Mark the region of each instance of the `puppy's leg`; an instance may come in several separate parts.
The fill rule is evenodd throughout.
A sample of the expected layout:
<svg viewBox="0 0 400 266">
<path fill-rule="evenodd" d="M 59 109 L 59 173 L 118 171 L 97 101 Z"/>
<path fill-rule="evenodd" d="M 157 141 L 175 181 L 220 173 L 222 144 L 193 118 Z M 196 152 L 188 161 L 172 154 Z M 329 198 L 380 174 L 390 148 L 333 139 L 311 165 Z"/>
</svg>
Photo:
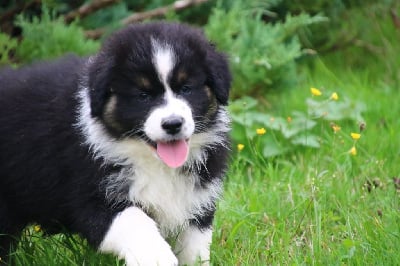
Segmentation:
<svg viewBox="0 0 400 266">
<path fill-rule="evenodd" d="M 136 207 L 129 207 L 116 215 L 103 240 L 100 245 L 99 250 L 103 252 L 110 252 L 115 254 L 122 258 L 124 258 L 128 266 L 138 266 L 142 265 L 157 266 L 168 266 L 177 265 L 178 262 L 170 247 L 160 234 L 155 222 L 140 209 Z"/>
<path fill-rule="evenodd" d="M 179 265 L 197 265 L 208 266 L 210 257 L 210 246 L 212 239 L 212 230 L 211 226 L 204 228 L 200 228 L 195 224 L 191 225 L 179 235 L 176 245 L 175 250 L 179 260 Z"/>
</svg>

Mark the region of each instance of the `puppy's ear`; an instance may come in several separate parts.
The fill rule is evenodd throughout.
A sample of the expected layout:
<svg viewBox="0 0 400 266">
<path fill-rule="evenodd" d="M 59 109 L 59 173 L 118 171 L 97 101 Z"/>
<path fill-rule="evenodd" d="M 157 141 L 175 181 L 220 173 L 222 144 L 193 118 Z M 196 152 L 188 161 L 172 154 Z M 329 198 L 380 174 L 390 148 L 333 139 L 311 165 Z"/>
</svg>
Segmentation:
<svg viewBox="0 0 400 266">
<path fill-rule="evenodd" d="M 112 78 L 112 72 L 114 63 L 114 59 L 106 60 L 105 55 L 99 54 L 89 63 L 88 73 L 89 71 L 89 81 L 88 79 L 90 101 L 91 105 L 91 115 L 94 117 L 101 116 L 106 101 L 110 96 L 111 92 L 111 88 L 110 86 Z"/>
<path fill-rule="evenodd" d="M 211 53 L 210 50 L 207 54 L 207 59 L 206 61 L 208 69 L 208 76 L 207 85 L 211 87 L 213 90 L 219 103 L 223 105 L 227 105 L 229 96 L 229 92 L 231 84 L 232 77 L 229 68 L 228 61 L 225 55 L 217 52 L 213 50 Z"/>
</svg>

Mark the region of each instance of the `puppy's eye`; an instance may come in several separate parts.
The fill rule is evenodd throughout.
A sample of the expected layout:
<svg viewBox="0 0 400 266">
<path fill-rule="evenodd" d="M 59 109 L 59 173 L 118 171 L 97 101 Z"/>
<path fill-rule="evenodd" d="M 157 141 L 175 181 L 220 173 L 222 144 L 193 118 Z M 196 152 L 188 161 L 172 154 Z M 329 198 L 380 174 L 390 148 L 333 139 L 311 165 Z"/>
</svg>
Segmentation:
<svg viewBox="0 0 400 266">
<path fill-rule="evenodd" d="M 143 92 L 142 92 L 138 95 L 138 99 L 143 102 L 147 102 L 151 100 L 152 98 L 152 97 L 149 93 Z"/>
<path fill-rule="evenodd" d="M 192 90 L 192 87 L 188 85 L 183 85 L 180 90 L 180 94 L 184 95 L 188 95 L 191 94 Z"/>
</svg>

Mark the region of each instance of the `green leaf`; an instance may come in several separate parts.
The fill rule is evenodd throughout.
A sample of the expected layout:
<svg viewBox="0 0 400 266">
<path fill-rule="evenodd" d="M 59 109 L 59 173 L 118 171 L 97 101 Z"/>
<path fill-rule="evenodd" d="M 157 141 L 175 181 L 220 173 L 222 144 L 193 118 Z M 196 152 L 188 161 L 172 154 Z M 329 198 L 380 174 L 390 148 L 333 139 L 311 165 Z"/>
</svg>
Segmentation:
<svg viewBox="0 0 400 266">
<path fill-rule="evenodd" d="M 325 101 L 321 102 L 310 98 L 306 100 L 309 110 L 309 115 L 316 118 L 322 118 L 326 120 L 337 121 L 347 119 L 357 122 L 364 121 L 362 114 L 366 109 L 365 104 L 357 101 L 352 101 L 345 98 L 338 101 Z"/>
<path fill-rule="evenodd" d="M 293 144 L 298 145 L 307 146 L 305 147 L 319 148 L 320 146 L 320 144 L 319 137 L 314 135 L 304 134 L 305 135 L 300 135 L 293 138 L 291 141 Z"/>
<path fill-rule="evenodd" d="M 288 139 L 298 134 L 298 133 L 312 129 L 317 123 L 313 120 L 309 119 L 306 115 L 300 112 L 294 112 L 290 123 L 285 120 L 285 123 L 282 124 L 281 132 Z"/>
<path fill-rule="evenodd" d="M 238 112 L 241 113 L 246 110 L 248 110 L 252 109 L 258 105 L 258 104 L 257 100 L 251 97 L 245 96 L 239 99 L 232 101 L 229 106 L 229 110 L 234 113 Z"/>
<path fill-rule="evenodd" d="M 290 152 L 290 148 L 284 146 L 271 139 L 267 139 L 263 144 L 264 146 L 262 152 L 263 155 L 268 158 L 269 157 L 273 157 L 287 153 L 289 150 Z"/>
</svg>

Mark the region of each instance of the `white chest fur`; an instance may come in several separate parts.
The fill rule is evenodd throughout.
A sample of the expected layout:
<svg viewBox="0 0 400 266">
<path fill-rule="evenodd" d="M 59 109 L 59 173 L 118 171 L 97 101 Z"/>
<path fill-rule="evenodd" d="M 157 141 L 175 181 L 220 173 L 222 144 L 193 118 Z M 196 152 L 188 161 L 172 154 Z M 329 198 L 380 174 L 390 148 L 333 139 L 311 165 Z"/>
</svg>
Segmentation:
<svg viewBox="0 0 400 266">
<path fill-rule="evenodd" d="M 220 194 L 222 187 L 222 183 L 218 180 L 210 183 L 205 187 L 196 186 L 196 182 L 199 183 L 199 177 L 194 174 L 183 174 L 177 169 L 170 168 L 161 161 L 151 147 L 142 141 L 131 139 L 113 141 L 99 133 L 98 138 L 104 138 L 102 142 L 97 139 L 96 144 L 92 146 L 95 156 L 105 159 L 110 163 L 122 166 L 122 170 L 115 174 L 108 176 L 104 182 L 108 199 L 112 202 L 118 202 L 129 201 L 140 206 L 157 222 L 163 235 L 166 236 L 177 233 L 187 225 L 188 220 L 193 219 L 206 210 L 213 207 L 213 203 Z M 194 138 L 188 162 L 193 167 L 197 167 L 196 162 L 201 163 L 204 156 L 201 151 L 196 145 L 196 138 Z M 128 193 L 124 188 L 129 187 Z M 99 126 L 96 122 L 94 125 Z"/>
<path fill-rule="evenodd" d="M 142 142 L 133 140 L 125 140 L 124 143 L 119 142 L 114 144 L 114 150 L 119 146 L 119 155 L 125 160 L 119 160 L 125 165 L 122 171 L 115 175 L 109 176 L 107 182 L 107 194 L 112 201 L 130 201 L 142 207 L 158 224 L 163 235 L 167 236 L 178 232 L 187 225 L 188 220 L 193 219 L 206 210 L 213 207 L 213 203 L 219 195 L 221 191 L 221 181 L 216 181 L 209 184 L 205 189 L 195 185 L 199 177 L 190 174 L 186 175 L 182 174 L 179 170 L 167 167 L 162 161 L 158 159 L 156 154 L 148 145 Z M 122 185 L 129 185 L 129 192 L 127 193 L 119 190 Z"/>
<path fill-rule="evenodd" d="M 188 221 L 208 209 L 213 207 L 212 204 L 218 196 L 222 187 L 219 182 L 212 183 L 206 188 L 195 187 L 197 177 L 193 175 L 186 175 L 180 174 L 177 170 L 166 167 L 163 163 L 154 158 L 146 162 L 146 157 L 140 156 L 141 163 L 136 164 L 132 178 L 132 184 L 129 191 L 129 198 L 132 202 L 139 203 L 156 221 L 160 227 L 161 231 L 165 236 L 176 232 L 186 226 Z"/>
</svg>

